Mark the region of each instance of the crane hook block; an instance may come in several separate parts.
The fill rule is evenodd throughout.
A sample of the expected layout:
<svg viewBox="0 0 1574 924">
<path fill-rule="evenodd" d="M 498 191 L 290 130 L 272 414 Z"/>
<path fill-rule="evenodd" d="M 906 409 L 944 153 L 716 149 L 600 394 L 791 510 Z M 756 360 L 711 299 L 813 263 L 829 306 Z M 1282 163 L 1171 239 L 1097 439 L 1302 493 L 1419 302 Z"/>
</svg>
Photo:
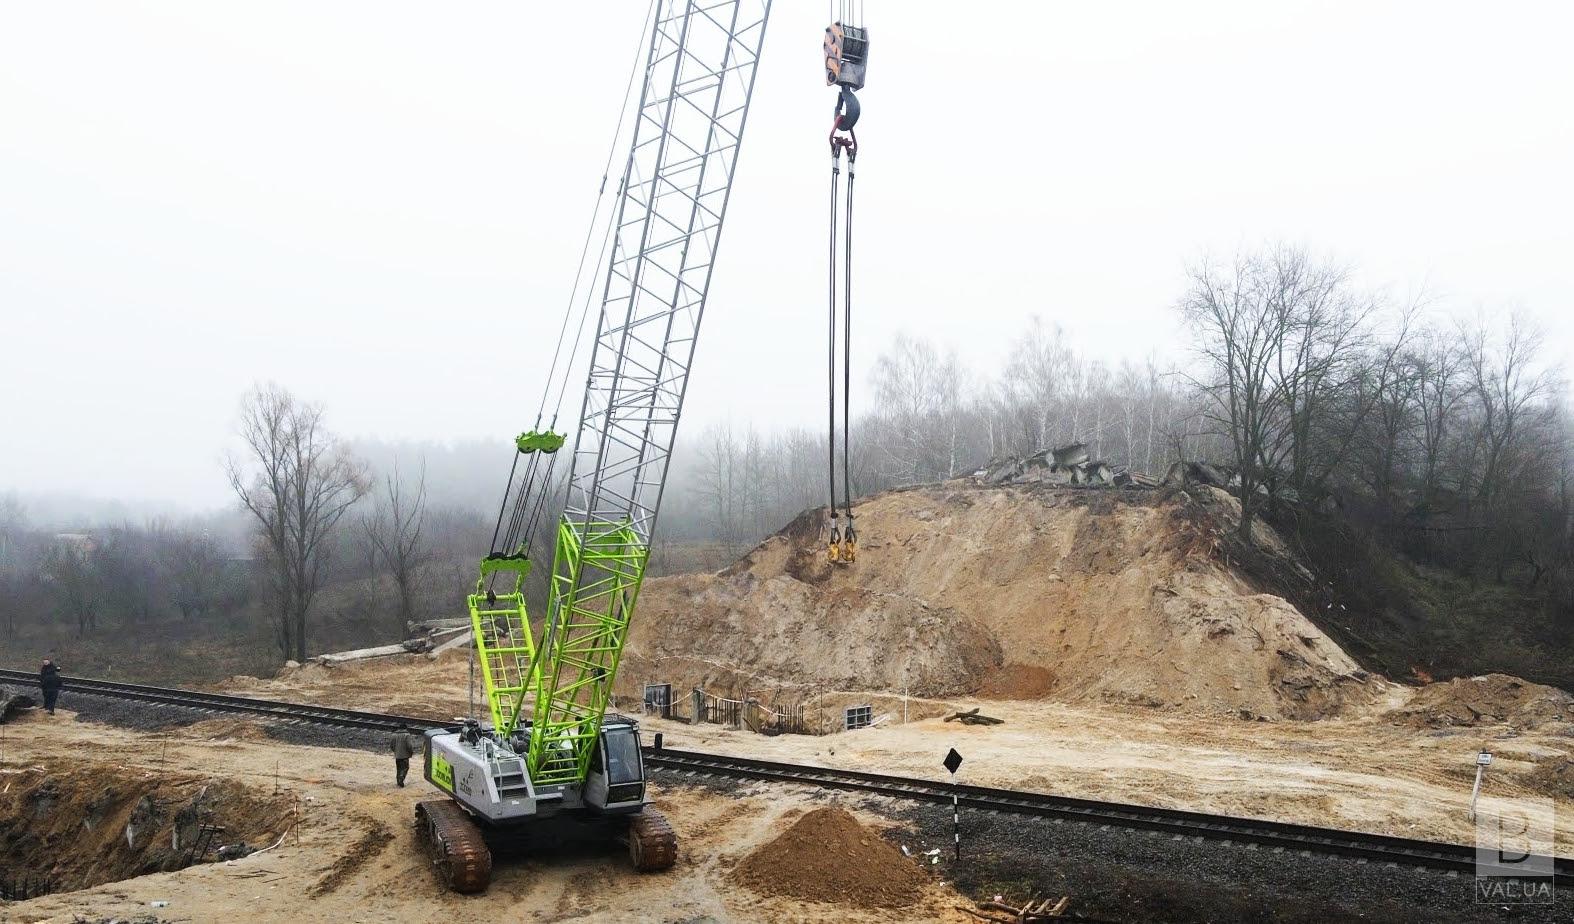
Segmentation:
<svg viewBox="0 0 1574 924">
<path fill-rule="evenodd" d="M 851 132 L 855 127 L 861 113 L 861 106 L 852 89 L 845 86 L 841 88 L 835 110 L 834 126 L 836 130 Z"/>
<path fill-rule="evenodd" d="M 856 90 L 864 88 L 869 44 L 868 31 L 862 27 L 844 25 L 838 22 L 827 27 L 823 46 L 827 84 Z"/>
<path fill-rule="evenodd" d="M 532 430 L 521 434 L 516 439 L 516 446 L 519 452 L 528 453 L 539 451 L 546 453 L 553 453 L 559 450 L 564 444 L 567 436 L 549 431 L 539 431 Z"/>
</svg>

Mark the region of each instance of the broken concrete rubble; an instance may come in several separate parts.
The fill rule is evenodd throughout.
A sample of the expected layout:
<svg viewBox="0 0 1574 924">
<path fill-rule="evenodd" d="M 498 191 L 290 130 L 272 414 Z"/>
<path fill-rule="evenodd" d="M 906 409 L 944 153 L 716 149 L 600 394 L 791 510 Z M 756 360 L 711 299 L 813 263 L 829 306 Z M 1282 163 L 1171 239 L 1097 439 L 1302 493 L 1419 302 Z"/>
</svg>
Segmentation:
<svg viewBox="0 0 1574 924">
<path fill-rule="evenodd" d="M 1079 442 L 1067 446 L 1042 450 L 1024 457 L 1010 457 L 994 460 L 977 474 L 987 484 L 1043 483 L 1094 486 L 1141 487 L 1153 485 L 1152 479 L 1117 469 L 1108 461 L 1092 459 L 1088 446 Z"/>
<path fill-rule="evenodd" d="M 37 707 L 37 701 L 32 696 L 0 686 L 0 723 L 4 723 L 22 710 Z"/>
<path fill-rule="evenodd" d="M 441 630 L 433 628 L 424 635 L 394 644 L 319 655 L 312 660 L 324 666 L 335 666 L 350 662 L 407 654 L 421 654 L 445 651 L 464 643 L 469 635 L 468 629 L 451 629 Z"/>
</svg>

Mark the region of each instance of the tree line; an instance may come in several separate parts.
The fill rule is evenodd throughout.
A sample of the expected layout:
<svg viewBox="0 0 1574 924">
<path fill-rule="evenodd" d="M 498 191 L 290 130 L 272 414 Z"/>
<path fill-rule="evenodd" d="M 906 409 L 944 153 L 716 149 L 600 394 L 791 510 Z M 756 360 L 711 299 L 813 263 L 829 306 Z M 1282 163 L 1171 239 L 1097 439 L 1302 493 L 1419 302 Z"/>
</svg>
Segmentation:
<svg viewBox="0 0 1574 924">
<path fill-rule="evenodd" d="M 982 376 L 926 338 L 899 334 L 875 364 L 868 384 L 875 408 L 853 425 L 853 493 L 867 494 L 898 485 L 939 481 L 983 470 L 992 461 L 1079 442 L 1116 468 L 1158 477 L 1175 461 L 1207 461 L 1228 473 L 1243 508 L 1238 530 L 1247 539 L 1260 516 L 1334 511 L 1415 557 L 1471 575 L 1547 588 L 1566 606 L 1574 606 L 1574 435 L 1563 372 L 1524 313 L 1506 311 L 1450 315 L 1422 298 L 1401 303 L 1356 285 L 1351 269 L 1297 247 L 1281 245 L 1192 265 L 1174 309 L 1189 331 L 1188 358 L 1180 369 L 1125 361 L 1113 367 L 1078 351 L 1059 327 L 1035 318 L 1013 340 L 1004 367 Z M 664 512 L 664 530 L 741 550 L 807 508 L 830 503 L 826 436 L 806 429 L 764 434 L 751 425 L 719 423 L 686 440 L 679 470 L 691 504 Z"/>
<path fill-rule="evenodd" d="M 1346 517 L 1417 558 L 1498 582 L 1515 581 L 1574 608 L 1574 436 L 1562 374 L 1532 323 L 1514 312 L 1449 316 L 1424 301 L 1396 304 L 1355 284 L 1349 269 L 1295 247 L 1277 246 L 1191 266 L 1174 309 L 1189 331 L 1191 354 L 1181 369 L 1127 361 L 1112 366 L 1077 349 L 1062 329 L 1035 316 L 1013 337 L 1003 366 L 982 375 L 923 336 L 898 335 L 875 362 L 866 385 L 873 408 L 851 424 L 853 495 L 969 475 L 997 461 L 1077 442 L 1116 468 L 1158 477 L 1175 461 L 1207 461 L 1230 474 L 1246 539 L 1259 519 L 1315 513 Z M 489 549 L 494 513 L 476 508 L 473 474 L 460 494 L 429 479 L 426 462 L 387 444 L 351 444 L 328 430 L 324 409 L 275 385 L 261 385 L 243 397 L 238 432 L 241 450 L 224 465 L 239 513 L 182 523 L 166 519 L 66 533 L 32 527 L 16 498 L 0 496 L 0 632 L 12 639 L 28 621 L 80 637 L 160 623 L 252 622 L 269 626 L 280 658 L 304 659 L 324 630 L 345 622 L 363 626 L 367 641 L 397 639 L 411 621 L 460 614 L 479 558 Z M 657 547 L 705 543 L 734 556 L 804 511 L 830 503 L 827 435 L 804 428 L 770 431 L 720 421 L 682 436 L 669 478 Z M 438 467 L 443 473 L 497 471 L 498 494 L 507 470 L 503 445 L 469 444 Z"/>
</svg>

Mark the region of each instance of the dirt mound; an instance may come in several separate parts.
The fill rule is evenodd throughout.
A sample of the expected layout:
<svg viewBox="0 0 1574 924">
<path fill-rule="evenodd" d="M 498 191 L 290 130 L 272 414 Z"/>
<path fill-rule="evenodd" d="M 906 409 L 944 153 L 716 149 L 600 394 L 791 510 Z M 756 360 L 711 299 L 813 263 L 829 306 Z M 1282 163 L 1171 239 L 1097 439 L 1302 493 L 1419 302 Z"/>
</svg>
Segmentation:
<svg viewBox="0 0 1574 924">
<path fill-rule="evenodd" d="M 1574 801 L 1574 760 L 1563 758 L 1550 758 L 1538 762 L 1524 781 L 1527 786 L 1538 793 Z"/>
<path fill-rule="evenodd" d="M 1470 726 L 1493 724 L 1507 724 L 1519 727 L 1534 727 L 1553 722 L 1574 722 L 1574 695 L 1554 687 L 1537 684 L 1504 674 L 1489 674 L 1429 684 L 1419 689 L 1407 703 L 1390 714 L 1395 722 L 1419 727 Z"/>
<path fill-rule="evenodd" d="M 261 793 L 233 781 L 180 774 L 159 775 L 109 764 L 75 762 L 69 766 L 38 766 L 4 772 L 5 785 L 0 790 L 0 849 L 6 874 L 47 880 L 55 891 L 70 891 L 153 872 L 176 870 L 211 858 L 220 846 L 244 842 L 254 848 L 274 840 L 289 824 L 293 807 L 285 800 Z M 217 825 L 223 830 L 205 834 L 204 829 Z"/>
<path fill-rule="evenodd" d="M 264 726 L 253 720 L 234 718 L 215 718 L 194 723 L 186 728 L 185 733 L 195 737 L 213 740 L 232 740 L 265 741 L 271 738 Z"/>
<path fill-rule="evenodd" d="M 634 696 L 647 680 L 738 695 L 770 689 L 805 701 L 827 691 L 876 691 L 939 698 L 981 695 L 1110 701 L 1277 718 L 1320 718 L 1378 698 L 1384 688 L 1283 597 L 1259 592 L 1235 567 L 1228 537 L 1237 510 L 1221 492 L 1110 491 L 1038 486 L 988 487 L 955 482 L 877 495 L 857 505 L 861 558 L 848 567 L 825 561 L 821 511 L 809 511 L 721 573 L 652 579 L 641 590 L 641 617 L 633 622 L 620 692 Z M 1259 525 L 1257 552 L 1287 574 L 1306 574 L 1271 530 Z"/>
<path fill-rule="evenodd" d="M 758 893 L 818 902 L 851 904 L 863 908 L 906 908 L 921 898 L 928 877 L 917 865 L 839 806 L 826 806 L 809 811 L 775 839 L 759 847 L 740 863 L 732 875 L 742 884 Z"/>
</svg>

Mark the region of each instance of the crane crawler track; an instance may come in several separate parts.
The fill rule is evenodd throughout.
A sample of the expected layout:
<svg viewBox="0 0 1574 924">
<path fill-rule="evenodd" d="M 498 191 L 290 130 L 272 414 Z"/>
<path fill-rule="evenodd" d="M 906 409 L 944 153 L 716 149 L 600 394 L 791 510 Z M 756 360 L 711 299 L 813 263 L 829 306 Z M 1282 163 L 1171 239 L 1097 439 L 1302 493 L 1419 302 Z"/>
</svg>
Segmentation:
<svg viewBox="0 0 1574 924">
<path fill-rule="evenodd" d="M 628 835 L 630 858 L 635 869 L 640 872 L 654 872 L 668 869 L 675 863 L 677 852 L 676 835 L 670 823 L 663 813 L 647 806 L 643 811 L 630 817 Z"/>
<path fill-rule="evenodd" d="M 463 895 L 484 892 L 489 885 L 492 865 L 491 853 L 478 827 L 460 807 L 448 798 L 418 802 L 415 811 L 417 833 L 438 874 L 448 888 Z"/>
<path fill-rule="evenodd" d="M 1474 847 L 1313 826 L 974 786 L 958 786 L 956 795 L 961 806 L 1006 814 L 1057 818 L 1122 828 L 1166 832 L 1174 836 L 1195 838 L 1443 871 L 1466 872 L 1474 871 Z M 914 802 L 950 803 L 952 792 L 950 785 L 928 780 L 678 750 L 646 748 L 645 765 L 678 781 L 684 774 L 778 782 L 865 793 Z M 67 677 L 66 692 L 113 697 L 191 709 L 244 713 L 306 724 L 393 732 L 403 723 L 418 727 L 455 727 L 446 720 L 357 711 L 236 696 Z M 1559 887 L 1574 887 L 1574 858 L 1554 857 L 1554 882 Z M 36 672 L 0 669 L 0 682 L 36 686 Z"/>
</svg>

